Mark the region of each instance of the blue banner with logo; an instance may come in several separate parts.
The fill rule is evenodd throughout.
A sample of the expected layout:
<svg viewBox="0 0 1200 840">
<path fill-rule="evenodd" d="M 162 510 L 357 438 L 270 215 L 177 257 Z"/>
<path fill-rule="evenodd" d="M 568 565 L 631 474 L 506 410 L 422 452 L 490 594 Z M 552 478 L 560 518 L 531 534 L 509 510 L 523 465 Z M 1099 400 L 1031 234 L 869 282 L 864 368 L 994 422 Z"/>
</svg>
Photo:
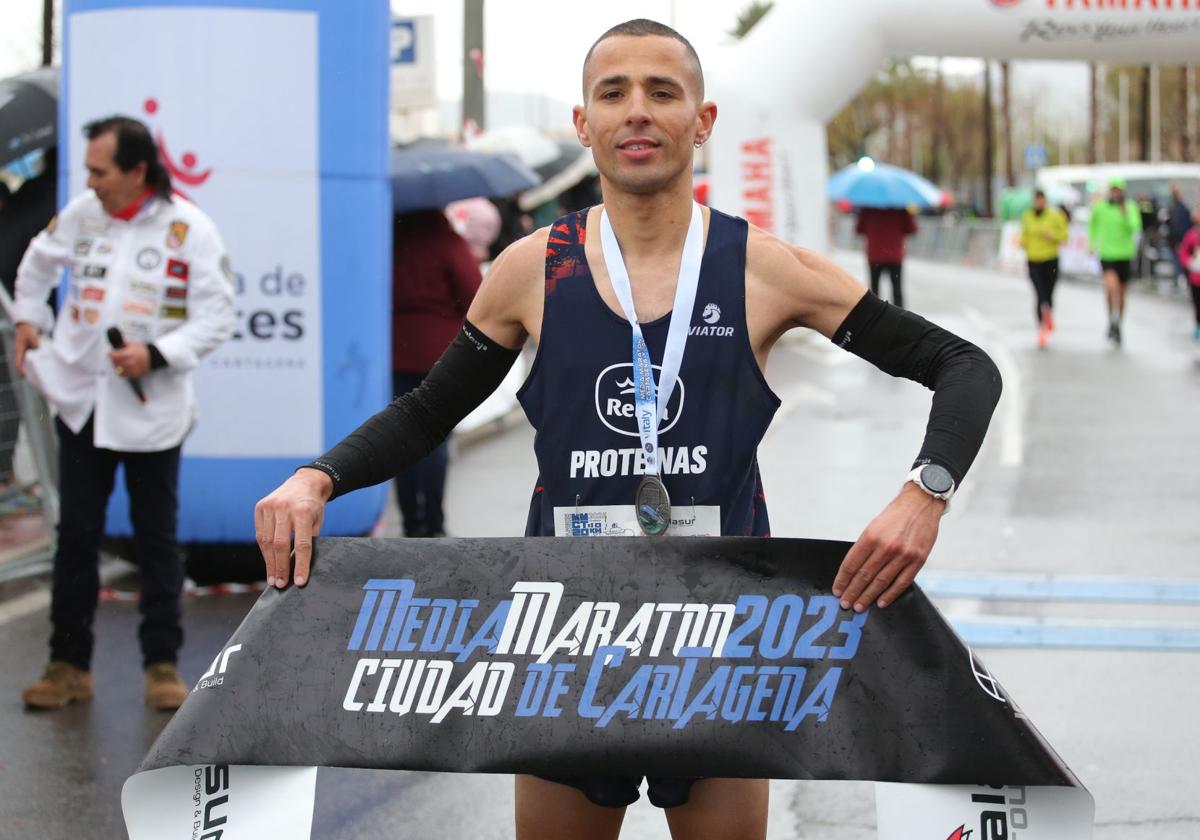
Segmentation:
<svg viewBox="0 0 1200 840">
<path fill-rule="evenodd" d="M 1079 838 L 1091 818 L 1091 798 L 982 664 L 915 587 L 886 610 L 844 611 L 828 590 L 848 543 L 757 538 L 606 540 L 524 539 L 426 541 L 318 540 L 310 585 L 263 595 L 153 747 L 125 791 L 127 819 L 169 784 L 188 783 L 200 766 L 338 766 L 471 772 L 530 773 L 553 777 L 633 776 L 872 780 L 897 784 L 900 805 L 881 797 L 881 836 L 906 837 L 904 804 L 930 784 L 955 797 L 938 818 L 966 822 L 973 809 L 996 821 L 1065 821 L 1067 833 L 1024 835 Z"/>
<path fill-rule="evenodd" d="M 149 127 L 176 189 L 213 218 L 229 253 L 238 319 L 234 336 L 204 359 L 194 375 L 200 417 L 184 444 L 180 483 L 180 539 L 201 542 L 253 542 L 253 505 L 295 469 L 339 440 L 390 399 L 391 200 L 387 177 L 390 14 L 386 0 L 66 0 L 64 8 L 60 178 L 63 199 L 84 191 L 82 124 L 115 113 L 139 118 Z M 386 486 L 340 499 L 328 508 L 323 531 L 336 535 L 369 533 L 382 508 Z M 108 532 L 116 536 L 130 533 L 127 498 L 119 485 L 109 509 Z"/>
</svg>

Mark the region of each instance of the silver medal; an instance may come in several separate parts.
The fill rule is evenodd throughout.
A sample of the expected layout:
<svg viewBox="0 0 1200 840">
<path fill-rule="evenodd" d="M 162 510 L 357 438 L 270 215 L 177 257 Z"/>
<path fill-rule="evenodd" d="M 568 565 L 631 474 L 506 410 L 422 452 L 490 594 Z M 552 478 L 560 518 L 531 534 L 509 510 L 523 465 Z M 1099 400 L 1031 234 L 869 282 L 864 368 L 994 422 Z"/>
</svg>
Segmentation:
<svg viewBox="0 0 1200 840">
<path fill-rule="evenodd" d="M 635 501 L 637 523 L 646 536 L 663 536 L 669 528 L 671 508 L 669 496 L 664 484 L 658 476 L 646 475 L 638 485 Z"/>
</svg>

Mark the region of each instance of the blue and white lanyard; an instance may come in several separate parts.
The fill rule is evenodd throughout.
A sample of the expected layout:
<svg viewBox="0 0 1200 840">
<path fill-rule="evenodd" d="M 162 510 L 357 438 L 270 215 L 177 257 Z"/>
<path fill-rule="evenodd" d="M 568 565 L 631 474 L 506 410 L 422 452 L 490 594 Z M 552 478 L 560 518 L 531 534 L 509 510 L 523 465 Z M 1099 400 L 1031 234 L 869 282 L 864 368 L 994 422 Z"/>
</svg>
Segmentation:
<svg viewBox="0 0 1200 840">
<path fill-rule="evenodd" d="M 602 210 L 600 222 L 601 243 L 605 264 L 615 293 L 632 330 L 632 350 L 634 379 L 635 413 L 647 475 L 658 475 L 660 471 L 658 429 L 677 381 L 690 326 L 703 254 L 703 216 L 699 205 L 693 202 L 691 219 L 683 248 L 658 388 L 655 383 L 652 363 L 635 311 L 629 277 L 620 248 L 606 211 Z"/>
</svg>

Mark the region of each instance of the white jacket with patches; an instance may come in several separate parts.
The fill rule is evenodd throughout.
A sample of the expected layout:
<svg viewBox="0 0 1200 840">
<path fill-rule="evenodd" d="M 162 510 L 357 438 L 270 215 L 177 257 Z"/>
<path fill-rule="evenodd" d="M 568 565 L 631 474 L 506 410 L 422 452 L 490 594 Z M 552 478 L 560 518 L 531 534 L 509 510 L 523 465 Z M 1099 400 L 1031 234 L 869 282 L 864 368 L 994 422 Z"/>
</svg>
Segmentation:
<svg viewBox="0 0 1200 840">
<path fill-rule="evenodd" d="M 31 323 L 54 337 L 26 355 L 26 372 L 70 430 L 78 432 L 94 412 L 94 446 L 119 451 L 149 452 L 170 449 L 183 441 L 197 417 L 192 374 L 200 359 L 232 334 L 236 320 L 228 260 L 219 234 L 212 220 L 192 203 L 176 195 L 169 202 L 153 196 L 128 222 L 108 215 L 91 190 L 73 199 L 31 243 L 18 269 L 13 321 Z M 117 376 L 108 357 L 107 328 L 117 325 L 127 341 L 153 342 L 168 364 L 140 378 L 147 402 L 139 402 L 129 382 Z M 69 285 L 55 324 L 47 299 L 65 266 L 69 271 Z"/>
</svg>

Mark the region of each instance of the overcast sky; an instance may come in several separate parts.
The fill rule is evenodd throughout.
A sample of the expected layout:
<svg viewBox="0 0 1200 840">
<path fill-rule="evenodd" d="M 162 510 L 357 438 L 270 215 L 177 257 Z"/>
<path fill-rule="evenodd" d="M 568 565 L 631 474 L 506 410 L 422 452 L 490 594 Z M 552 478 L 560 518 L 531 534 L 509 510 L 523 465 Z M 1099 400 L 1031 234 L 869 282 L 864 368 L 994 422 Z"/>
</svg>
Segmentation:
<svg viewBox="0 0 1200 840">
<path fill-rule="evenodd" d="M 734 27 L 737 13 L 750 2 L 704 3 L 685 0 L 612 0 L 591 4 L 569 2 L 550 5 L 540 0 L 487 0 L 485 7 L 486 80 L 489 90 L 536 92 L 566 103 L 578 102 L 582 59 L 593 40 L 610 26 L 633 17 L 651 17 L 673 25 L 692 41 L 703 59 L 720 45 L 731 42 L 726 32 Z M 1018 97 L 1025 93 L 1040 100 L 1047 112 L 1061 115 L 1060 119 L 1072 122 L 1086 120 L 1086 71 L 1080 63 L 1021 62 L 1013 73 Z M 462 3 L 458 0 L 391 0 L 393 11 L 402 15 L 434 15 L 438 99 L 454 101 L 461 97 Z M 40 20 L 42 0 L 0 0 L 0 77 L 36 67 L 40 61 Z M 948 72 L 979 75 L 979 61 L 958 59 L 947 63 Z"/>
</svg>

